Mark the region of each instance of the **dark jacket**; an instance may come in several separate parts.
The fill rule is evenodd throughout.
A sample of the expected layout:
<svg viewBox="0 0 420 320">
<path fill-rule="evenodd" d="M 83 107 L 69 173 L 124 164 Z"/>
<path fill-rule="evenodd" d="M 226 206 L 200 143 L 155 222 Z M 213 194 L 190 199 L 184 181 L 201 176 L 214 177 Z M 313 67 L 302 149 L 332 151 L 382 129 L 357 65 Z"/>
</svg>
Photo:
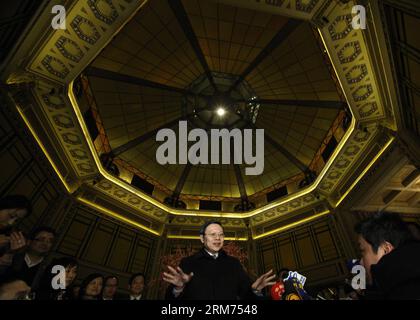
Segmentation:
<svg viewBox="0 0 420 320">
<path fill-rule="evenodd" d="M 50 265 L 45 271 L 40 280 L 38 288 L 35 292 L 35 300 L 75 300 L 75 297 L 73 295 L 73 285 L 71 284 L 68 288 L 64 289 L 52 289 L 52 281 L 55 275 L 55 274 L 51 273 L 52 265 Z"/>
<path fill-rule="evenodd" d="M 374 294 L 369 296 L 378 299 L 390 299 L 394 300 L 401 299 L 420 299 L 420 242 L 411 242 L 397 248 L 381 258 L 377 265 L 371 265 L 371 272 L 375 290 Z"/>
<path fill-rule="evenodd" d="M 41 289 L 35 292 L 35 300 L 77 300 L 73 297 L 72 288 L 71 286 L 69 289 L 65 290 L 52 290 L 54 289 L 44 290 Z"/>
<path fill-rule="evenodd" d="M 16 277 L 25 281 L 32 289 L 34 291 L 38 290 L 42 276 L 44 273 L 48 264 L 45 258 L 41 263 L 40 263 L 30 268 L 27 265 L 25 261 L 25 256 L 26 252 L 19 252 L 14 255 L 12 265 L 5 271 L 5 275 L 8 276 Z"/>
<path fill-rule="evenodd" d="M 131 294 L 128 294 L 123 296 L 119 299 L 113 299 L 116 300 L 126 300 L 133 301 L 135 300 L 131 300 L 130 295 Z M 146 300 L 145 295 L 144 293 L 143 293 L 140 299 L 141 300 Z"/>
<path fill-rule="evenodd" d="M 251 286 L 251 282 L 249 278 L 238 259 L 228 255 L 221 249 L 216 260 L 203 249 L 191 256 L 181 260 L 180 267 L 184 273 L 195 273 L 191 280 L 177 299 L 194 300 L 226 300 L 249 299 L 255 298 Z M 167 299 L 174 299 L 172 284 L 168 289 L 166 296 Z"/>
</svg>

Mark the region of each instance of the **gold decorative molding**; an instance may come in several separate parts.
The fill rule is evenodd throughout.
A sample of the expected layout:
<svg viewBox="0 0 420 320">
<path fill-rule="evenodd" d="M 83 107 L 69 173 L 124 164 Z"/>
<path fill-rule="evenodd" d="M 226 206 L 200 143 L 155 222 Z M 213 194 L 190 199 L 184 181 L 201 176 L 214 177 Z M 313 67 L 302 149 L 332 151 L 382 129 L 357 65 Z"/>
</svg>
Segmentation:
<svg viewBox="0 0 420 320">
<path fill-rule="evenodd" d="M 76 116 L 71 110 L 70 102 L 65 98 L 63 87 L 57 85 L 47 80 L 39 80 L 36 86 L 31 90 L 34 96 L 40 111 L 48 121 L 52 130 L 62 146 L 61 150 L 65 153 L 66 158 L 69 159 L 75 173 L 81 179 L 97 174 L 97 169 L 92 160 L 92 157 L 88 150 L 86 141 L 80 130 Z"/>
<path fill-rule="evenodd" d="M 298 19 L 307 20 L 312 20 L 319 10 L 323 9 L 326 3 L 331 2 L 331 0 L 327 1 L 319 0 L 272 0 L 268 1 L 250 0 L 214 0 L 217 2 L 244 8 L 260 11 L 267 12 L 271 14 L 279 15 Z"/>
<path fill-rule="evenodd" d="M 190 226 L 199 227 L 203 225 L 208 219 L 201 217 L 192 217 L 176 216 L 171 220 L 170 224 L 173 225 L 179 225 L 181 226 L 186 225 Z M 246 228 L 246 225 L 244 219 L 231 219 L 223 218 L 218 220 L 223 224 L 224 227 L 241 228 Z"/>
<path fill-rule="evenodd" d="M 93 189 L 106 194 L 115 199 L 116 198 L 121 202 L 137 210 L 141 213 L 151 217 L 164 223 L 167 217 L 167 213 L 163 210 L 136 196 L 124 189 L 120 187 L 105 179 L 98 183 L 93 186 Z"/>
<path fill-rule="evenodd" d="M 73 84 L 76 78 L 146 2 L 142 0 L 81 0 L 72 2 L 67 17 L 68 25 L 66 30 L 48 30 L 40 45 L 26 67 L 27 73 L 9 75 L 10 82 L 30 81 L 36 84 L 31 90 L 36 100 L 38 108 L 37 113 L 45 119 L 61 146 L 60 152 L 71 162 L 72 170 L 82 183 L 92 186 L 92 177 L 99 175 L 103 178 L 93 188 L 136 210 L 141 214 L 152 218 L 164 224 L 170 214 L 181 224 L 195 226 L 206 217 L 216 217 L 224 219 L 230 223 L 241 221 L 238 226 L 245 228 L 244 219 L 250 218 L 250 226 L 256 226 L 289 215 L 308 207 L 316 207 L 328 200 L 333 207 L 339 205 L 343 198 L 337 200 L 332 196 L 339 185 L 343 183 L 350 172 L 359 166 L 364 155 L 377 144 L 378 137 L 384 134 L 379 128 L 384 121 L 390 122 L 394 121 L 384 109 L 383 101 L 377 80 L 378 72 L 372 64 L 367 38 L 362 30 L 354 30 L 351 26 L 351 10 L 354 0 L 343 4 L 333 1 L 311 0 L 283 0 L 264 2 L 245 0 L 219 0 L 224 3 L 310 21 L 319 26 L 318 31 L 329 56 L 353 117 L 349 127 L 339 144 L 313 184 L 274 202 L 246 213 L 226 212 L 208 212 L 192 210 L 173 209 L 142 193 L 125 182 L 111 175 L 104 170 L 91 140 L 73 89 Z M 377 156 L 370 163 L 370 167 L 391 143 L 393 138 L 389 136 L 387 142 L 381 145 Z M 22 116 L 36 139 L 38 134 L 29 121 L 20 110 Z M 48 158 L 48 152 L 38 137 L 37 141 Z M 368 167 L 355 179 L 355 184 L 368 171 Z M 113 213 L 115 218 L 133 224 L 122 216 Z M 321 16 L 329 22 L 318 23 Z M 58 170 L 56 171 L 65 185 L 65 180 Z M 281 227 L 274 232 L 282 232 L 285 228 Z M 355 186 L 351 185 L 343 197 Z M 57 167 L 49 157 L 52 167 Z"/>
<path fill-rule="evenodd" d="M 326 17 L 330 22 L 321 28 L 319 30 L 328 53 L 339 79 L 348 103 L 351 108 L 353 116 L 360 122 L 384 120 L 386 116 L 381 95 L 379 90 L 368 47 L 366 43 L 365 30 L 361 29 L 354 29 L 352 25 L 353 16 L 352 11 L 352 7 L 357 3 L 350 1 L 343 5 L 336 4 Z"/>
<path fill-rule="evenodd" d="M 27 70 L 56 82 L 64 84 L 68 84 L 72 82 L 89 63 L 93 60 L 100 50 L 106 46 L 113 37 L 148 0 L 79 0 L 72 3 L 67 10 L 67 25 L 65 30 L 55 30 L 50 27 L 47 32 L 48 36 L 27 66 Z"/>
</svg>

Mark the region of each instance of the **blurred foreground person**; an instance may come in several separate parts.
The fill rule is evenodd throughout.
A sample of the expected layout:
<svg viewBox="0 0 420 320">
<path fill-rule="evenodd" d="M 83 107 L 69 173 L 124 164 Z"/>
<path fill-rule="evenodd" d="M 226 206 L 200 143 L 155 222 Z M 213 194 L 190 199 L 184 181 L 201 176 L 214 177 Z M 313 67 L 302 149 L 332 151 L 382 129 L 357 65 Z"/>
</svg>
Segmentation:
<svg viewBox="0 0 420 320">
<path fill-rule="evenodd" d="M 9 278 L 7 279 L 3 279 L 0 283 L 0 300 L 30 300 L 30 292 L 31 288 L 22 280 L 15 278 Z"/>
<path fill-rule="evenodd" d="M 14 254 L 11 265 L 9 267 L 5 272 L 6 276 L 12 276 L 23 280 L 35 291 L 39 288 L 40 282 L 46 268 L 47 264 L 45 259 L 52 249 L 55 239 L 55 231 L 48 227 L 43 226 L 36 229 L 32 234 L 25 249 L 21 252 Z"/>
<path fill-rule="evenodd" d="M 74 300 L 73 290 L 72 286 L 77 276 L 78 266 L 78 262 L 74 259 L 70 257 L 64 257 L 62 258 L 54 259 L 52 263 L 48 267 L 42 278 L 40 287 L 37 291 L 35 297 L 36 300 Z M 58 277 L 58 273 L 53 270 L 56 266 L 62 266 L 65 270 L 65 279 L 64 288 L 54 288 L 52 284 L 58 282 L 54 278 Z"/>
<path fill-rule="evenodd" d="M 0 199 L 0 274 L 2 274 L 12 262 L 13 254 L 26 246 L 26 240 L 22 232 L 14 228 L 15 224 L 22 219 L 29 216 L 32 210 L 29 200 L 25 196 L 17 195 L 11 195 Z"/>
<path fill-rule="evenodd" d="M 9 226 L 11 226 L 21 219 L 28 216 L 31 212 L 31 206 L 29 200 L 25 196 L 17 195 L 11 195 L 0 199 L 0 230 L 5 229 Z"/>
<path fill-rule="evenodd" d="M 420 225 L 414 222 L 409 222 L 411 223 L 407 223 L 407 226 L 414 240 L 419 241 L 420 241 Z"/>
<path fill-rule="evenodd" d="M 363 221 L 357 225 L 355 229 L 359 237 L 359 245 L 362 256 L 360 263 L 366 270 L 367 282 L 368 285 L 365 294 L 365 299 L 420 299 L 420 242 L 414 240 L 407 226 L 398 215 L 390 213 L 379 213 Z"/>
</svg>

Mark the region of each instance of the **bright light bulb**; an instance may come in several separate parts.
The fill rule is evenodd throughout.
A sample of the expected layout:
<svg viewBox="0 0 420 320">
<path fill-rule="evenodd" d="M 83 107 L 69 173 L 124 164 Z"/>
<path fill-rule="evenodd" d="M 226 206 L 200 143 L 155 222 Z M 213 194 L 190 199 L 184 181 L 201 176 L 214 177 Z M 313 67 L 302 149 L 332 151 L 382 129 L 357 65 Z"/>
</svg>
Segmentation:
<svg viewBox="0 0 420 320">
<path fill-rule="evenodd" d="M 216 110 L 217 115 L 221 117 L 226 113 L 224 112 L 226 112 L 224 108 L 220 107 Z"/>
</svg>

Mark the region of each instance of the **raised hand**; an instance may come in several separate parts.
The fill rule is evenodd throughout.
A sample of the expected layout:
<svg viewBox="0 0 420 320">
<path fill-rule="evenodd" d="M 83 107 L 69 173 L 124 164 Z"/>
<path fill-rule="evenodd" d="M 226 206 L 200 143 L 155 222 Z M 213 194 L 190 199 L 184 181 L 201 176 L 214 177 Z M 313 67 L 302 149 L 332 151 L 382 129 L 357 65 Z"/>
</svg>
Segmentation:
<svg viewBox="0 0 420 320">
<path fill-rule="evenodd" d="M 277 277 L 275 276 L 277 275 L 273 274 L 273 270 L 271 270 L 269 271 L 258 278 L 252 285 L 252 289 L 259 291 L 260 291 L 267 286 L 271 286 L 271 285 L 275 284 L 275 281 L 271 281 Z"/>
<path fill-rule="evenodd" d="M 174 268 L 170 266 L 167 266 L 169 271 L 170 272 L 164 272 L 163 275 L 163 280 L 174 285 L 177 288 L 182 288 L 190 281 L 193 276 L 193 275 L 192 271 L 190 274 L 185 274 L 181 268 L 180 267 Z"/>
<path fill-rule="evenodd" d="M 13 232 L 10 236 L 10 249 L 11 251 L 15 251 L 20 249 L 26 246 L 26 240 L 22 233 L 23 232 Z"/>
</svg>

